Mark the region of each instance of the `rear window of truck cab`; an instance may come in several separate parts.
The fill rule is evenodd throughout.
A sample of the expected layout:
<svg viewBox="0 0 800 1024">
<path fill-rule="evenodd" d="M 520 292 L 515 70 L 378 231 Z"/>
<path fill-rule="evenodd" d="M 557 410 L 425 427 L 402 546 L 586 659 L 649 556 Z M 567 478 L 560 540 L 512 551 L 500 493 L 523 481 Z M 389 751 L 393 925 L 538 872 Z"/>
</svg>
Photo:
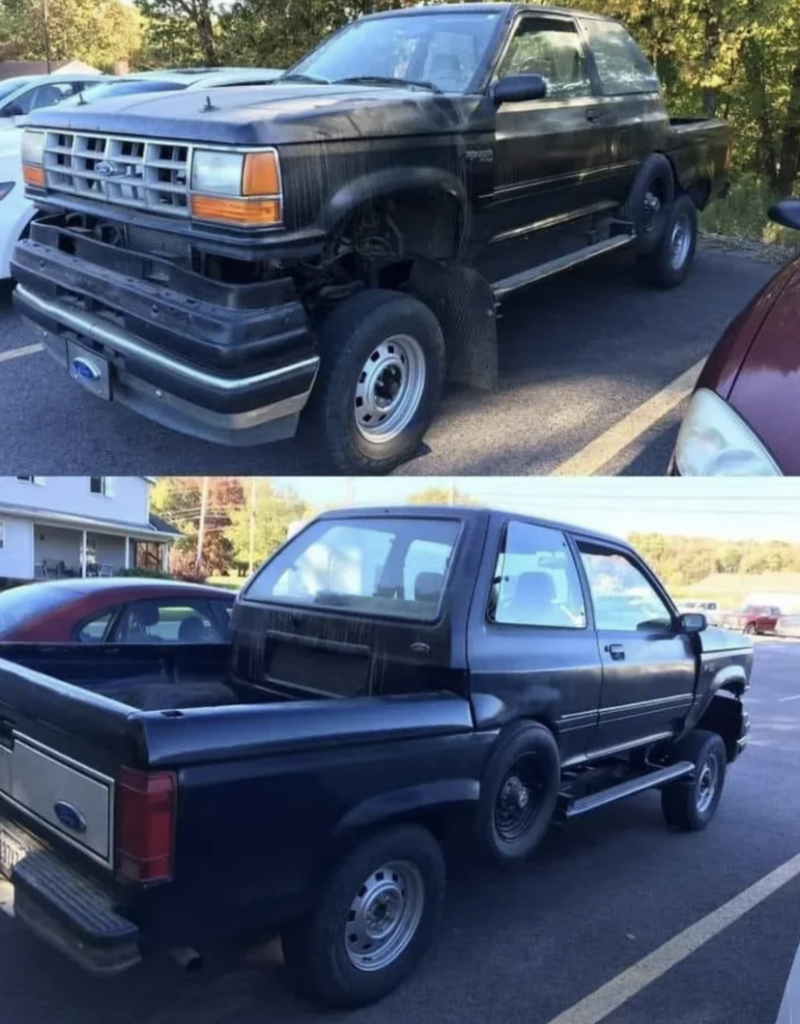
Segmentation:
<svg viewBox="0 0 800 1024">
<path fill-rule="evenodd" d="M 366 614 L 429 621 L 437 620 L 449 569 L 461 527 L 458 520 L 388 517 L 320 520 L 312 524 L 288 542 L 259 572 L 245 590 L 243 597 L 251 601 L 350 611 Z"/>
</svg>

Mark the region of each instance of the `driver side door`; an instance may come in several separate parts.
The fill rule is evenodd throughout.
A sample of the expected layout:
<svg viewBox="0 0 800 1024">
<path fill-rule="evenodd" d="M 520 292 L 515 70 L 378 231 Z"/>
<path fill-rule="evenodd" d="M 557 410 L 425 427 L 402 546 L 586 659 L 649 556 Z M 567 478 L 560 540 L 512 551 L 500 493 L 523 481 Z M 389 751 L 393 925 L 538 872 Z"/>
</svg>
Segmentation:
<svg viewBox="0 0 800 1024">
<path fill-rule="evenodd" d="M 543 220 L 577 211 L 602 195 L 602 177 L 608 162 L 606 134 L 600 125 L 604 112 L 597 104 L 596 90 L 584 41 L 573 18 L 565 16 L 525 14 L 518 21 L 495 73 L 494 82 L 509 75 L 538 74 L 547 81 L 547 95 L 541 100 L 502 103 L 497 109 L 495 122 L 496 142 L 494 188 L 491 206 L 492 242 L 498 242 L 533 229 Z"/>
<path fill-rule="evenodd" d="M 598 726 L 590 741 L 590 753 L 595 754 L 638 745 L 642 740 L 664 738 L 679 729 L 694 699 L 698 661 L 693 638 L 677 631 L 676 618 L 665 596 L 647 569 L 628 550 L 577 538 L 577 547 L 591 598 L 602 669 L 602 685 Z"/>
</svg>

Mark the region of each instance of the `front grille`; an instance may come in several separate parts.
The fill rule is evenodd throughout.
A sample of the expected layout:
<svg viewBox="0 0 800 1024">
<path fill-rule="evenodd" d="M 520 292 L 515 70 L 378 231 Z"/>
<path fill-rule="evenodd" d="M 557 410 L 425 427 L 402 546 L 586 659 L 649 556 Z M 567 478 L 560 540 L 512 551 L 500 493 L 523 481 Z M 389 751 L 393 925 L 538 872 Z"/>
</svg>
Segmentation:
<svg viewBox="0 0 800 1024">
<path fill-rule="evenodd" d="M 162 140 L 144 140 L 119 136 L 49 131 L 47 135 L 45 149 L 45 165 L 46 185 L 49 190 L 103 200 L 115 204 L 180 216 L 189 216 L 189 146 Z"/>
</svg>

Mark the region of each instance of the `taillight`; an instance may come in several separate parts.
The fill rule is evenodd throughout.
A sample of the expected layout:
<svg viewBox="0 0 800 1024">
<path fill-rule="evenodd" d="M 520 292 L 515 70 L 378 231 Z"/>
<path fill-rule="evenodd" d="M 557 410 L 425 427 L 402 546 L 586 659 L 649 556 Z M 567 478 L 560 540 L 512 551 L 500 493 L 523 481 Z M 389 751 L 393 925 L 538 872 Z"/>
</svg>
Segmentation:
<svg viewBox="0 0 800 1024">
<path fill-rule="evenodd" d="M 177 780 L 174 772 L 145 772 L 124 767 L 120 771 L 117 788 L 116 823 L 116 866 L 118 874 L 123 878 L 139 882 L 165 881 L 171 878 L 173 867 Z"/>
</svg>

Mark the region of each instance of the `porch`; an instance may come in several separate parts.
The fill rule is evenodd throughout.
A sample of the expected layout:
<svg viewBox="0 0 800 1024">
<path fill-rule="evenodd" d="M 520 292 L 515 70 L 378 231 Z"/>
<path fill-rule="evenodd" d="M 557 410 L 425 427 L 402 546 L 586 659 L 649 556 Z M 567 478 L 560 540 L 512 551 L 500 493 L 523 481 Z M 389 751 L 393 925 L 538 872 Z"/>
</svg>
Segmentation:
<svg viewBox="0 0 800 1024">
<path fill-rule="evenodd" d="M 73 529 L 34 520 L 34 579 L 55 579 L 93 577 L 113 577 L 123 570 L 134 568 L 169 571 L 169 543 L 116 533 L 108 533 L 93 529 Z"/>
</svg>

